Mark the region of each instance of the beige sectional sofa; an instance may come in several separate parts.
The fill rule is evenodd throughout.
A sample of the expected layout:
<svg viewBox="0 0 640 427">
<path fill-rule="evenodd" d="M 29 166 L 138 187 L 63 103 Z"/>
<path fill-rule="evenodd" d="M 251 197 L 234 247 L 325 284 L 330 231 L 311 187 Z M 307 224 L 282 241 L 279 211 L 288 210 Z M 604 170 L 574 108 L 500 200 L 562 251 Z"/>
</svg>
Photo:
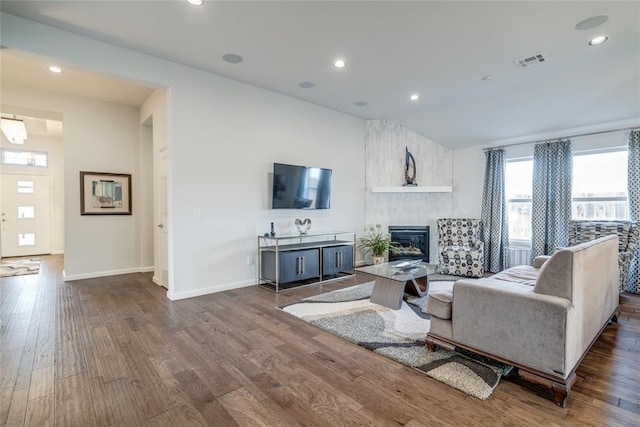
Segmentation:
<svg viewBox="0 0 640 427">
<path fill-rule="evenodd" d="M 549 257 L 539 257 L 533 266 L 520 266 L 511 268 L 488 278 L 457 280 L 450 291 L 435 291 L 429 294 L 426 311 L 431 314 L 431 324 L 426 343 L 432 351 L 436 345 L 450 349 L 455 345 L 513 365 L 517 368 L 517 380 L 538 390 L 542 390 L 560 406 L 565 406 L 568 393 L 576 377 L 575 371 L 579 363 L 611 319 L 616 320 L 618 305 L 618 236 L 611 235 L 560 250 Z"/>
</svg>

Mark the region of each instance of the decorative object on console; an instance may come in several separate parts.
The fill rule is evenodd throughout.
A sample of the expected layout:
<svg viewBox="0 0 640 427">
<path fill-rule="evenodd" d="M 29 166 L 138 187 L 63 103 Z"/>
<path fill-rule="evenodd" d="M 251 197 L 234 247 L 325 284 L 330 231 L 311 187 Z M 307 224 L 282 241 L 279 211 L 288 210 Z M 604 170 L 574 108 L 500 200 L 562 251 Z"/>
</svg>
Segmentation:
<svg viewBox="0 0 640 427">
<path fill-rule="evenodd" d="M 389 233 L 382 232 L 380 223 L 375 226 L 376 227 L 370 226 L 367 235 L 358 239 L 359 249 L 363 255 L 372 254 L 374 264 L 380 264 L 384 262 L 384 255 L 387 251 L 393 254 L 397 254 L 399 250 L 397 243 L 392 241 Z"/>
<path fill-rule="evenodd" d="M 419 185 L 415 182 L 416 174 L 416 167 L 415 160 L 412 154 L 409 152 L 407 147 L 405 147 L 405 186 L 415 186 Z"/>
<path fill-rule="evenodd" d="M 307 218 L 303 220 L 297 219 L 295 221 L 295 225 L 297 229 L 300 234 L 307 234 L 311 226 L 311 219 Z"/>
</svg>

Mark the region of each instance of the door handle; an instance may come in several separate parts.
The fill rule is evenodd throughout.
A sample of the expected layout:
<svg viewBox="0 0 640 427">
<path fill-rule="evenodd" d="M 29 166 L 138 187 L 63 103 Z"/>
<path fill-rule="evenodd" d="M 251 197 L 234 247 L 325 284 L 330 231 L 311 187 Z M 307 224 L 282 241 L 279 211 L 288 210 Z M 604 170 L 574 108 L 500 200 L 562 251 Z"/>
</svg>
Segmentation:
<svg viewBox="0 0 640 427">
<path fill-rule="evenodd" d="M 161 229 L 165 228 L 164 227 L 164 225 L 162 224 L 158 224 L 157 227 Z"/>
<path fill-rule="evenodd" d="M 299 258 L 301 259 L 301 274 L 304 274 L 304 257 Z"/>
</svg>

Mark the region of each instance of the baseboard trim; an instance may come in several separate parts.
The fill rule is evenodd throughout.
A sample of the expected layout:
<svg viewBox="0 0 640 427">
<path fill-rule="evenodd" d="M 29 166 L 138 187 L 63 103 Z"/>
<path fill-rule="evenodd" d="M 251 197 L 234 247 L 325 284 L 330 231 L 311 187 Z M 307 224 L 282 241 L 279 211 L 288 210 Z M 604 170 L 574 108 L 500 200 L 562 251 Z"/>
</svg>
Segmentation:
<svg viewBox="0 0 640 427">
<path fill-rule="evenodd" d="M 255 279 L 225 284 L 218 285 L 205 288 L 201 288 L 189 291 L 179 292 L 174 292 L 168 291 L 167 296 L 170 300 L 174 301 L 189 298 L 230 290 L 235 289 L 256 285 Z"/>
<path fill-rule="evenodd" d="M 63 273 L 64 281 L 70 281 L 112 276 L 124 274 L 153 272 L 154 268 L 152 267 L 135 267 L 124 269 L 114 270 L 98 272 L 86 273 L 81 274 L 67 275 L 64 271 Z"/>
</svg>

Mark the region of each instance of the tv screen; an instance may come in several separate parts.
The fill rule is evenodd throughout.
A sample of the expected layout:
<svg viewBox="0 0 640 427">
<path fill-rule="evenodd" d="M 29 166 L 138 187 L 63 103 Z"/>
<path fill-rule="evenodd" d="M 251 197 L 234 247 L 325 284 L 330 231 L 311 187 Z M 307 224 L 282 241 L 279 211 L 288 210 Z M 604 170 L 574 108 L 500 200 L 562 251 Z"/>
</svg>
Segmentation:
<svg viewBox="0 0 640 427">
<path fill-rule="evenodd" d="M 273 170 L 273 186 L 272 209 L 330 209 L 331 184 L 332 170 L 330 169 L 274 163 Z"/>
</svg>

